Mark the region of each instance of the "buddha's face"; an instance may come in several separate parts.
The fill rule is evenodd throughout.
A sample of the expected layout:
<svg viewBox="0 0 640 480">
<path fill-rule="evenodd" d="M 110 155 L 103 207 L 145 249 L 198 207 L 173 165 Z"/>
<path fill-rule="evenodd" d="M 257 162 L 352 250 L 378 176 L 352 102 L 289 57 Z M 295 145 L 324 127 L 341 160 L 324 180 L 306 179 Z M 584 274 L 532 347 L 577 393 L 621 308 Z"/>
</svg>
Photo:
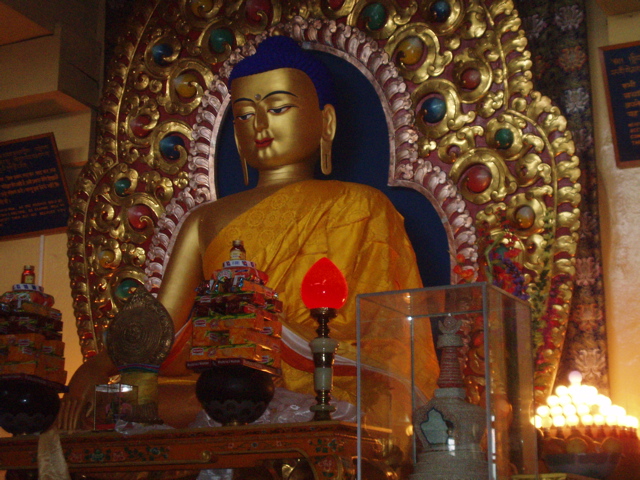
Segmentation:
<svg viewBox="0 0 640 480">
<path fill-rule="evenodd" d="M 321 138 L 330 133 L 332 140 L 335 127 L 335 116 L 328 120 L 328 111 L 335 112 L 329 104 L 322 111 L 319 107 L 318 97 L 312 81 L 303 71 L 290 68 L 282 68 L 233 80 L 231 99 L 234 122 L 235 138 L 240 155 L 250 165 L 259 170 L 270 170 L 298 163 L 315 161 Z M 332 128 L 327 128 L 332 121 Z"/>
</svg>

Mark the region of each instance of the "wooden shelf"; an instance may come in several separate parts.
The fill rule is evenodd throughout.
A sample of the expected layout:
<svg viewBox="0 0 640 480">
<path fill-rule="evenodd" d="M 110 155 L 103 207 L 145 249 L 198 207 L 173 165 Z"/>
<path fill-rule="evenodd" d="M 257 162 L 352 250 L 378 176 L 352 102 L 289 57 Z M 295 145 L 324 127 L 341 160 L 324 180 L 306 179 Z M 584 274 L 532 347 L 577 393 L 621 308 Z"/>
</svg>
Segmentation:
<svg viewBox="0 0 640 480">
<path fill-rule="evenodd" d="M 85 473 L 135 471 L 167 471 L 254 467 L 276 459 L 305 458 L 316 473 L 316 478 L 324 478 L 328 475 L 333 479 L 351 478 L 357 449 L 357 425 L 343 422 L 330 421 L 288 424 L 271 424 L 230 427 L 172 430 L 162 430 L 136 435 L 125 435 L 115 432 L 89 432 L 61 436 L 61 443 L 70 471 Z M 32 470 L 37 468 L 38 436 L 26 436 L 0 439 L 0 470 Z M 387 437 L 388 432 L 381 430 L 370 430 L 362 443 L 362 457 L 375 461 L 381 457 L 382 445 L 379 439 Z"/>
</svg>

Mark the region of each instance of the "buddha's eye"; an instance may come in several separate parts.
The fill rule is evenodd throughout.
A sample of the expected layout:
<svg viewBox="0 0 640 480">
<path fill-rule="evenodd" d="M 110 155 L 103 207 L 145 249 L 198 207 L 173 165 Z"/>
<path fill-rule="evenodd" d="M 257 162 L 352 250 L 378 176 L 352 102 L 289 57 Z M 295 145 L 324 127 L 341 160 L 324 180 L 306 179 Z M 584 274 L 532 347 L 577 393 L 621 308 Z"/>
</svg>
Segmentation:
<svg viewBox="0 0 640 480">
<path fill-rule="evenodd" d="M 284 113 L 293 107 L 289 105 L 284 105 L 286 106 L 283 106 L 271 108 L 268 110 L 269 112 L 277 115 L 280 114 Z"/>
<path fill-rule="evenodd" d="M 248 112 L 248 113 L 236 115 L 236 119 L 243 121 L 250 119 L 251 117 L 255 115 L 254 112 Z"/>
</svg>

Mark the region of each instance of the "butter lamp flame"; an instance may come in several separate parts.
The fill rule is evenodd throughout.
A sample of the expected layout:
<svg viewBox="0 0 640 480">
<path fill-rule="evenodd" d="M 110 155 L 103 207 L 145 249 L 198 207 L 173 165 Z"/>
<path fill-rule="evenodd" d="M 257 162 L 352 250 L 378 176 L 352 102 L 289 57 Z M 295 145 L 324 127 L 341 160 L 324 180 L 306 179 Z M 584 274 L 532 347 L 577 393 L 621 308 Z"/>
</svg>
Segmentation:
<svg viewBox="0 0 640 480">
<path fill-rule="evenodd" d="M 343 274 L 333 262 L 324 256 L 314 264 L 307 272 L 302 281 L 301 288 L 301 293 L 302 299 L 307 308 L 311 309 L 320 308 L 329 308 L 338 309 L 342 307 L 346 301 L 348 293 L 348 287 Z"/>
<path fill-rule="evenodd" d="M 314 363 L 314 388 L 316 392 L 316 404 L 311 406 L 310 410 L 315 413 L 313 419 L 317 421 L 331 420 L 331 415 L 335 410 L 335 406 L 330 404 L 333 376 L 333 363 L 338 344 L 336 340 L 329 337 L 329 321 L 337 315 L 337 309 L 341 308 L 346 301 L 348 290 L 346 281 L 341 271 L 328 258 L 323 257 L 310 268 L 303 279 L 301 286 L 301 295 L 303 301 L 318 324 L 317 332 L 318 336 L 310 342 Z"/>
</svg>

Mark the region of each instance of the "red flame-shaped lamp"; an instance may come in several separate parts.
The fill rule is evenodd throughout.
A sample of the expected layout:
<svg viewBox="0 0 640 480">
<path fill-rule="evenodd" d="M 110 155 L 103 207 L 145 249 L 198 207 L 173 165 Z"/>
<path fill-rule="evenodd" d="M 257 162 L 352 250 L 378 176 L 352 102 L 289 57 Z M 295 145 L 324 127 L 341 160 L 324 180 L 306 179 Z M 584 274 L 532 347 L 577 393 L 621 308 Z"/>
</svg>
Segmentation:
<svg viewBox="0 0 640 480">
<path fill-rule="evenodd" d="M 332 384 L 334 356 L 339 342 L 329 337 L 329 321 L 337 315 L 337 310 L 343 306 L 346 301 L 348 290 L 346 281 L 342 273 L 330 259 L 323 257 L 310 268 L 303 279 L 301 286 L 301 295 L 304 303 L 318 323 L 317 337 L 310 342 L 310 347 L 313 354 L 314 364 L 314 386 L 317 404 L 309 407 L 314 414 L 313 421 L 331 420 L 331 414 L 335 410 L 335 406 L 330 405 Z"/>
</svg>

